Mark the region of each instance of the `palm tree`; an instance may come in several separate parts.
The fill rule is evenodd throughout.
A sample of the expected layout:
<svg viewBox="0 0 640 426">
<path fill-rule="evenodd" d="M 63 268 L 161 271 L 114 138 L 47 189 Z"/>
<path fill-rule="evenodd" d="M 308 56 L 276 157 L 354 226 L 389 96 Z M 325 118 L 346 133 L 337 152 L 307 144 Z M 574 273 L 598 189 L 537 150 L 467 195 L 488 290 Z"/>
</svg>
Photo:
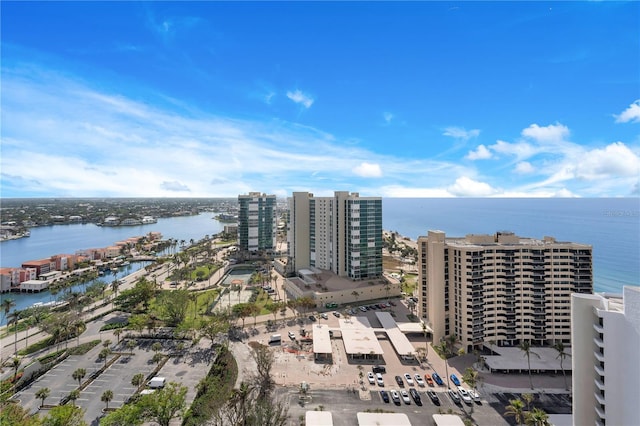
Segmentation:
<svg viewBox="0 0 640 426">
<path fill-rule="evenodd" d="M 547 413 L 541 409 L 537 408 L 533 408 L 533 410 L 525 414 L 525 424 L 528 426 L 550 426 L 549 417 Z"/>
<path fill-rule="evenodd" d="M 80 388 L 82 380 L 86 375 L 86 369 L 82 368 L 79 368 L 74 371 L 73 370 L 72 377 L 73 379 L 78 381 L 78 385 Z"/>
<path fill-rule="evenodd" d="M 360 294 L 359 292 L 354 290 L 351 294 L 353 297 L 354 295 L 355 301 L 356 299 L 356 303 L 357 305 Z"/>
<path fill-rule="evenodd" d="M 521 395 L 521 396 L 525 403 L 526 403 L 527 411 L 530 411 L 531 409 L 531 403 L 533 402 L 534 396 L 533 394 L 529 393 L 525 393 Z"/>
<path fill-rule="evenodd" d="M 5 319 L 8 319 L 8 315 L 12 308 L 16 306 L 16 304 L 14 300 L 10 298 L 6 298 L 4 299 L 3 299 L 1 304 Z"/>
<path fill-rule="evenodd" d="M 112 400 L 114 395 L 112 390 L 108 390 L 104 391 L 101 397 L 101 401 L 106 403 L 106 410 L 108 410 L 109 406 L 109 402 Z"/>
<path fill-rule="evenodd" d="M 17 355 L 17 338 L 18 324 L 20 317 L 20 312 L 16 310 L 12 311 L 14 312 L 9 313 L 8 318 L 7 320 L 8 324 L 13 323 L 14 329 L 14 355 Z"/>
<path fill-rule="evenodd" d="M 560 358 L 560 367 L 562 371 L 564 380 L 565 388 L 566 390 L 570 390 L 569 389 L 567 382 L 565 370 L 563 367 L 563 361 L 565 357 L 570 357 L 571 355 L 569 353 L 565 352 L 565 347 L 562 341 L 558 341 L 554 346 L 554 348 L 558 353 L 558 357 L 557 355 L 556 359 Z"/>
<path fill-rule="evenodd" d="M 519 399 L 508 400 L 510 404 L 506 407 L 505 416 L 513 416 L 515 419 L 517 425 L 523 424 L 522 423 L 524 411 L 524 403 Z"/>
<path fill-rule="evenodd" d="M 421 323 L 421 325 L 423 332 L 425 340 L 425 358 L 429 357 L 428 356 L 428 350 L 427 331 L 427 327 L 423 320 Z"/>
<path fill-rule="evenodd" d="M 139 389 L 142 384 L 144 383 L 145 379 L 145 378 L 143 373 L 138 373 L 134 375 L 131 381 L 132 385 Z"/>
<path fill-rule="evenodd" d="M 41 404 L 40 408 L 43 407 L 45 399 L 50 395 L 50 389 L 46 387 L 42 388 L 40 388 L 35 394 L 36 399 L 41 399 Z"/>
<path fill-rule="evenodd" d="M 539 358 L 541 357 L 535 352 L 531 350 L 531 346 L 529 341 L 522 341 L 519 346 L 519 349 L 524 352 L 524 356 L 528 357 L 527 358 L 528 366 L 528 372 L 530 381 L 530 385 L 531 389 L 534 389 L 533 382 L 532 384 L 532 379 L 530 363 L 530 359 L 531 353 Z"/>
<path fill-rule="evenodd" d="M 77 389 L 75 389 L 71 391 L 69 395 L 69 399 L 71 400 L 74 407 L 75 407 L 75 401 L 79 398 L 80 394 L 80 391 Z"/>
<path fill-rule="evenodd" d="M 17 376 L 18 370 L 20 366 L 21 362 L 21 359 L 17 357 L 14 357 L 12 360 L 12 366 L 14 370 L 14 379 L 13 377 L 14 383 Z"/>
</svg>

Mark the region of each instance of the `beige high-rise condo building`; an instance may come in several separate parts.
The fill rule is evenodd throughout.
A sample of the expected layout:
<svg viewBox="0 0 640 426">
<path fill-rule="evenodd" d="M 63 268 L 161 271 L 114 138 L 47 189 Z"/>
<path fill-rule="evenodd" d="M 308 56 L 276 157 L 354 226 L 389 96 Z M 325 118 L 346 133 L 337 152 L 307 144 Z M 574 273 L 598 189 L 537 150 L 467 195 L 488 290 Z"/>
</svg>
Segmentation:
<svg viewBox="0 0 640 426">
<path fill-rule="evenodd" d="M 571 334 L 571 318 L 570 305 L 572 293 L 592 293 L 593 286 L 592 269 L 592 246 L 570 242 L 560 242 L 551 237 L 541 239 L 523 238 L 509 232 L 498 232 L 494 235 L 470 235 L 456 238 L 446 237 L 443 231 L 429 231 L 427 236 L 418 237 L 419 263 L 419 315 L 433 331 L 433 342 L 454 334 L 468 352 L 483 345 L 515 346 L 524 341 L 537 345 L 548 345 L 560 341 L 569 345 Z"/>
<path fill-rule="evenodd" d="M 290 267 L 292 272 L 311 267 L 331 271 L 337 275 L 355 280 L 382 277 L 382 201 L 380 197 L 360 197 L 358 193 L 350 193 L 346 191 L 336 191 L 333 197 L 316 197 L 306 192 L 294 192 L 289 199 L 288 250 Z"/>
</svg>

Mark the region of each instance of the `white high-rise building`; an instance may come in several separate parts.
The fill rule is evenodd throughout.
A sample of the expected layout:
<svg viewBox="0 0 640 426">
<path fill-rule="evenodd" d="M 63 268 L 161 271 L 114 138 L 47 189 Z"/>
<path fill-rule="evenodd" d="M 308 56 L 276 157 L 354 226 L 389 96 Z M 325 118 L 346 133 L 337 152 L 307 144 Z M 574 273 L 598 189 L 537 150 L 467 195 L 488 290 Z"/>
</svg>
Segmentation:
<svg viewBox="0 0 640 426">
<path fill-rule="evenodd" d="M 336 275 L 358 280 L 381 277 L 382 273 L 382 201 L 380 197 L 360 197 L 358 193 L 350 193 L 346 191 L 336 191 L 333 197 L 317 197 L 305 192 L 294 192 L 289 201 L 288 254 L 292 271 L 313 267 L 334 272 Z"/>
<path fill-rule="evenodd" d="M 604 294 L 574 294 L 571 299 L 572 361 L 573 421 L 575 426 L 596 425 L 636 425 L 640 423 L 640 287 L 624 287 L 622 297 Z"/>
</svg>

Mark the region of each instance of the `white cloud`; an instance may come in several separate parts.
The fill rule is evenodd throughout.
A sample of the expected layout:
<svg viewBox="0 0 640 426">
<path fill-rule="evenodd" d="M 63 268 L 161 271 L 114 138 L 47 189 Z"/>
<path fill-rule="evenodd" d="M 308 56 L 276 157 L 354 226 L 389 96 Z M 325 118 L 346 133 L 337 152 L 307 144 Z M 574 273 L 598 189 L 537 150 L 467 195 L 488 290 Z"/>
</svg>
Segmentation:
<svg viewBox="0 0 640 426">
<path fill-rule="evenodd" d="M 591 180 L 610 177 L 637 177 L 640 173 L 640 158 L 624 144 L 620 142 L 616 142 L 607 146 L 602 149 L 594 149 L 585 153 L 576 163 L 575 168 L 575 175 L 577 178 Z"/>
<path fill-rule="evenodd" d="M 465 176 L 463 176 L 456 179 L 455 183 L 447 188 L 450 193 L 456 196 L 473 197 L 480 197 L 489 196 L 495 194 L 496 190 L 492 188 L 489 184 L 482 182 L 476 181 Z"/>
<path fill-rule="evenodd" d="M 287 91 L 287 97 L 296 103 L 303 105 L 307 109 L 311 107 L 315 100 L 310 96 L 306 94 L 299 90 L 293 91 Z"/>
<path fill-rule="evenodd" d="M 410 198 L 452 198 L 453 195 L 445 189 L 438 188 L 409 187 L 398 185 L 389 185 L 378 188 L 378 194 L 383 197 Z"/>
<path fill-rule="evenodd" d="M 492 154 L 488 148 L 482 144 L 477 147 L 475 151 L 469 151 L 469 152 L 465 158 L 472 160 L 488 159 L 492 158 Z"/>
<path fill-rule="evenodd" d="M 529 174 L 534 172 L 535 170 L 531 163 L 530 163 L 526 161 L 523 161 L 516 164 L 514 171 L 519 174 Z"/>
<path fill-rule="evenodd" d="M 618 115 L 614 115 L 616 118 L 615 123 L 623 123 L 632 122 L 636 123 L 640 122 L 640 99 L 634 102 L 624 111 Z"/>
<path fill-rule="evenodd" d="M 488 147 L 496 153 L 510 155 L 514 156 L 518 159 L 523 159 L 528 158 L 537 153 L 538 149 L 526 142 L 511 143 L 499 140 L 494 144 Z"/>
<path fill-rule="evenodd" d="M 382 171 L 379 164 L 375 164 L 364 162 L 357 166 L 352 169 L 353 173 L 361 177 L 367 177 L 365 178 L 374 177 L 382 177 Z"/>
<path fill-rule="evenodd" d="M 569 133 L 569 129 L 564 125 L 557 123 L 557 124 L 542 127 L 536 124 L 531 125 L 522 131 L 522 136 L 530 138 L 539 142 L 559 142 L 565 140 Z"/>
<path fill-rule="evenodd" d="M 444 132 L 443 135 L 451 137 L 456 139 L 460 139 L 466 141 L 472 138 L 479 136 L 481 130 L 477 129 L 467 130 L 463 128 L 457 127 L 447 127 Z"/>
<path fill-rule="evenodd" d="M 383 118 L 386 123 L 389 124 L 393 119 L 395 117 L 394 114 L 393 114 L 389 112 L 384 112 L 383 114 Z"/>
</svg>

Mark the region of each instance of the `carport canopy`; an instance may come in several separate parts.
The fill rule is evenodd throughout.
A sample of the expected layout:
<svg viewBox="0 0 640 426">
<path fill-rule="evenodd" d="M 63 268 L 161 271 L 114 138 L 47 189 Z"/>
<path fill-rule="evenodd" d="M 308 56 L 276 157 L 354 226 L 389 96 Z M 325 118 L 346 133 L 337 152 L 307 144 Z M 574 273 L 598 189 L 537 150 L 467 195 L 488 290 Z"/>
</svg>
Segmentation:
<svg viewBox="0 0 640 426">
<path fill-rule="evenodd" d="M 332 354 L 332 349 L 331 342 L 329 332 L 330 329 L 328 325 L 324 324 L 314 324 L 312 328 L 313 344 L 313 350 L 315 354 Z"/>
<path fill-rule="evenodd" d="M 351 317 L 348 319 L 339 319 L 343 342 L 345 346 L 345 350 L 348 355 L 383 355 L 383 349 L 379 343 L 374 330 L 366 317 Z"/>
<path fill-rule="evenodd" d="M 399 356 L 411 356 L 415 354 L 415 348 L 399 328 L 391 314 L 387 312 L 376 312 L 375 314 L 385 331 L 396 351 Z"/>
</svg>

